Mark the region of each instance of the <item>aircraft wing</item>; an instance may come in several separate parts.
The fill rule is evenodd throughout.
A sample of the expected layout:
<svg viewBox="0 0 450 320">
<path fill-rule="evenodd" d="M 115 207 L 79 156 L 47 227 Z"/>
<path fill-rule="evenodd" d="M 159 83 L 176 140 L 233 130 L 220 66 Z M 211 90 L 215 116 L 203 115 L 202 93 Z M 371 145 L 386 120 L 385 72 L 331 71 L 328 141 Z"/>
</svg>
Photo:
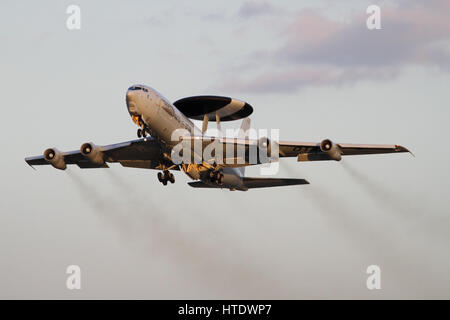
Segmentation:
<svg viewBox="0 0 450 320">
<path fill-rule="evenodd" d="M 309 161 L 332 160 L 340 160 L 333 157 L 333 153 L 321 150 L 321 144 L 324 141 L 317 143 L 287 142 L 280 142 L 279 147 L 279 151 L 280 157 L 297 157 L 298 161 Z M 335 147 L 336 154 L 341 156 L 356 155 L 380 154 L 410 152 L 407 148 L 399 145 L 364 144 L 332 143 Z"/>
<path fill-rule="evenodd" d="M 341 160 L 341 156 L 356 155 L 381 154 L 411 152 L 406 148 L 399 145 L 363 144 L 334 143 L 327 139 L 320 142 L 291 142 L 281 141 L 277 143 L 278 147 L 278 154 L 280 158 L 287 157 L 297 157 L 298 162 L 299 161 Z M 263 163 L 258 155 L 251 157 L 251 153 L 259 155 L 261 141 L 257 140 L 228 138 L 200 137 L 184 137 L 183 140 L 189 140 L 192 146 L 200 140 L 204 149 L 214 141 L 222 143 L 224 164 L 222 167 L 239 167 Z M 274 149 L 274 142 L 268 142 Z M 206 162 L 214 162 L 214 159 L 210 159 Z"/>
<path fill-rule="evenodd" d="M 55 160 L 63 161 L 54 164 L 64 170 L 66 165 L 74 164 L 82 168 L 107 168 L 109 163 L 119 162 L 122 166 L 127 167 L 154 169 L 159 169 L 162 164 L 169 166 L 173 165 L 170 161 L 165 159 L 159 143 L 151 137 L 128 141 L 120 143 L 103 146 L 96 146 L 90 143 L 93 157 L 88 157 L 82 154 L 81 150 L 77 150 L 68 152 L 60 152 L 55 149 Z M 25 160 L 30 166 L 45 165 L 53 164 L 46 160 L 44 155 L 31 157 L 25 158 Z M 177 166 L 172 170 L 180 170 Z"/>
</svg>

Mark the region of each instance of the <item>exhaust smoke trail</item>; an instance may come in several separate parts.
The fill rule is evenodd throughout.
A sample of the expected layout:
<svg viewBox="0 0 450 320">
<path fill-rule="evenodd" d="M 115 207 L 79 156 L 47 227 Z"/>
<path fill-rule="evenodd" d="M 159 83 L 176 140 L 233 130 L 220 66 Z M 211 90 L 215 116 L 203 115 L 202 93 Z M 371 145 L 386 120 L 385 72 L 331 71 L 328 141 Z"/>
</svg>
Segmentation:
<svg viewBox="0 0 450 320">
<path fill-rule="evenodd" d="M 376 200 L 391 209 L 391 211 L 398 215 L 384 215 L 384 220 L 390 219 L 391 222 L 385 227 L 393 233 L 395 232 L 405 234 L 405 239 L 402 244 L 408 249 L 414 248 L 414 253 L 411 259 L 416 260 L 418 255 L 423 258 L 418 261 L 411 261 L 411 265 L 414 263 L 416 271 L 422 269 L 424 273 L 432 274 L 435 269 L 440 265 L 444 265 L 448 263 L 447 245 L 448 241 L 448 234 L 447 230 L 438 229 L 434 225 L 430 230 L 428 222 L 432 218 L 438 218 L 443 225 L 448 225 L 448 216 L 444 213 L 434 212 L 423 206 L 424 201 L 416 196 L 408 198 L 402 196 L 366 175 L 350 165 L 346 163 L 342 163 L 344 169 L 358 184 L 364 188 L 366 192 Z M 434 251 L 440 259 L 434 258 L 434 263 L 431 258 Z M 439 280 L 437 279 L 435 286 L 439 286 Z M 392 227 L 398 226 L 397 231 Z M 397 246 L 402 243 L 399 240 Z M 397 219 L 397 221 L 391 221 L 393 219 Z"/>
<path fill-rule="evenodd" d="M 150 251 L 156 254 L 163 255 L 175 261 L 176 265 L 187 267 L 201 280 L 208 286 L 216 282 L 218 278 L 226 278 L 222 282 L 227 283 L 227 287 L 234 295 L 239 294 L 243 297 L 254 294 L 261 294 L 260 287 L 271 288 L 273 293 L 278 283 L 273 281 L 249 260 L 244 263 L 235 258 L 246 257 L 246 253 L 239 254 L 231 261 L 223 257 L 224 250 L 239 253 L 239 246 L 234 249 L 230 243 L 224 243 L 214 231 L 215 244 L 203 234 L 185 228 L 177 221 L 171 221 L 161 209 L 151 202 L 146 202 L 149 197 L 136 192 L 137 187 L 133 188 L 112 170 L 108 169 L 104 171 L 118 190 L 117 194 L 108 199 L 86 183 L 77 174 L 68 171 L 69 175 L 79 189 L 80 193 L 89 205 L 106 220 L 117 228 L 121 233 L 126 235 L 128 240 L 135 240 L 134 244 L 143 247 L 146 252 Z M 218 226 L 209 223 L 207 227 L 218 230 Z M 278 292 L 283 292 L 283 288 L 279 288 Z M 264 283 L 260 280 L 264 278 Z"/>
<path fill-rule="evenodd" d="M 401 214 L 405 217 L 418 216 L 424 214 L 424 210 L 416 206 L 412 206 L 410 201 L 406 199 L 401 199 L 399 195 L 394 193 L 392 190 L 388 190 L 387 186 L 382 184 L 378 183 L 368 176 L 364 174 L 348 164 L 342 161 L 342 166 L 347 173 L 361 186 L 372 196 L 377 200 L 384 205 L 388 206 L 393 211 Z M 417 202 L 414 204 L 417 205 Z"/>
<path fill-rule="evenodd" d="M 373 246 L 374 244 L 372 240 L 376 236 L 377 228 L 372 227 L 361 219 L 361 214 L 355 213 L 355 207 L 350 203 L 336 196 L 333 196 L 330 192 L 326 190 L 317 183 L 310 181 L 311 185 L 306 185 L 300 190 L 301 194 L 310 200 L 313 205 L 326 217 L 326 221 L 343 230 L 343 234 L 351 240 L 354 245 L 361 244 L 361 240 L 363 240 L 365 248 Z M 299 174 L 290 163 L 286 163 L 286 168 L 290 175 L 295 176 Z M 380 248 L 374 248 L 375 252 Z M 362 207 L 361 211 L 365 209 Z"/>
<path fill-rule="evenodd" d="M 389 189 L 353 167 L 343 162 L 343 167 L 348 174 L 361 186 L 365 189 L 365 191 L 377 201 L 391 209 L 395 213 L 400 214 L 396 216 L 386 216 L 386 218 L 395 219 L 401 219 L 404 225 L 403 229 L 416 238 L 419 236 L 423 237 L 428 242 L 434 239 L 438 241 L 431 241 L 430 245 L 434 247 L 437 245 L 444 246 L 448 241 L 447 230 L 440 230 L 435 227 L 427 232 L 427 222 L 430 218 L 430 214 L 433 214 L 432 217 L 440 219 L 444 224 L 448 222 L 448 215 L 437 212 L 430 212 L 430 209 L 423 207 L 422 200 L 415 197 L 408 199 Z"/>
<path fill-rule="evenodd" d="M 237 280 L 244 286 L 246 282 L 247 286 L 237 289 L 239 293 L 253 287 L 267 286 L 273 290 L 278 286 L 261 269 L 257 264 L 247 261 L 244 267 L 241 262 L 237 260 L 240 256 L 248 259 L 248 252 L 243 252 L 238 245 L 232 243 L 224 235 L 223 225 L 219 224 L 211 218 L 211 214 L 203 214 L 203 210 L 196 210 L 192 211 L 190 207 L 182 207 L 185 213 L 189 212 L 193 219 L 201 219 L 203 226 L 202 230 L 186 230 L 181 229 L 179 220 L 173 221 L 167 217 L 168 212 L 164 213 L 152 210 L 151 215 L 157 215 L 159 218 L 160 228 L 159 232 L 163 237 L 163 242 L 170 241 L 174 242 L 172 250 L 173 252 L 172 258 L 179 259 L 180 253 L 184 255 L 181 264 L 189 263 L 196 268 L 202 265 L 202 270 L 196 270 L 199 276 L 203 278 L 206 276 L 214 280 L 219 276 L 228 275 L 230 283 Z M 142 207 L 139 205 L 146 196 L 138 192 L 129 192 L 134 189 L 116 173 L 111 170 L 106 172 L 115 185 L 127 193 L 127 208 L 137 212 L 142 212 Z M 224 260 L 224 253 L 232 250 L 235 261 L 230 261 Z M 146 216 L 139 216 L 132 219 L 138 219 L 137 224 L 145 224 Z M 266 284 L 262 284 L 260 279 L 265 279 Z M 156 204 L 152 204 L 152 208 L 157 208 Z M 213 238 L 207 235 L 212 234 Z M 279 291 L 284 291 L 281 287 Z M 206 283 L 210 285 L 211 281 Z"/>
<path fill-rule="evenodd" d="M 326 213 L 327 221 L 332 220 L 334 225 L 340 228 L 352 241 L 355 245 L 359 246 L 363 254 L 375 255 L 376 259 L 381 265 L 385 264 L 391 266 L 397 283 L 403 287 L 409 287 L 409 279 L 416 277 L 418 270 L 426 274 L 432 274 L 436 267 L 431 260 L 418 258 L 430 256 L 428 246 L 435 247 L 436 242 L 426 244 L 416 236 L 406 241 L 402 236 L 405 226 L 404 222 L 400 224 L 390 221 L 391 215 L 378 216 L 374 219 L 365 221 L 363 214 L 369 208 L 363 203 L 360 208 L 355 207 L 354 202 L 344 202 L 319 186 L 312 183 L 302 192 L 309 197 L 322 213 Z M 372 181 L 367 177 L 343 162 L 344 169 L 363 187 L 378 200 L 389 206 L 404 217 L 414 211 L 416 216 L 420 214 L 420 210 L 406 206 L 396 197 L 382 186 Z M 414 271 L 408 268 L 413 265 L 415 266 Z M 291 171 L 296 171 L 290 168 Z"/>
<path fill-rule="evenodd" d="M 329 221 L 333 221 L 334 225 L 344 230 L 345 234 L 360 244 L 362 239 L 364 243 L 363 248 L 373 247 L 373 252 L 377 252 L 382 247 L 390 247 L 392 242 L 398 235 L 394 232 L 385 232 L 392 229 L 390 225 L 384 221 L 378 219 L 374 221 L 370 220 L 365 221 L 364 216 L 368 209 L 364 204 L 358 204 L 358 202 L 344 200 L 340 197 L 336 196 L 316 183 L 312 183 L 304 188 L 303 194 L 310 199 L 315 206 L 317 206 L 321 213 L 325 214 Z M 290 171 L 295 172 L 292 167 L 286 166 Z"/>
<path fill-rule="evenodd" d="M 122 235 L 126 235 L 130 234 L 130 226 L 127 220 L 121 212 L 120 208 L 116 204 L 113 200 L 107 199 L 98 192 L 96 188 L 93 187 L 87 183 L 75 172 L 69 169 L 66 170 L 68 177 L 73 181 L 79 192 L 82 197 L 86 202 L 94 211 L 102 221 L 105 221 L 110 224 L 113 223 L 117 229 L 119 229 Z"/>
</svg>

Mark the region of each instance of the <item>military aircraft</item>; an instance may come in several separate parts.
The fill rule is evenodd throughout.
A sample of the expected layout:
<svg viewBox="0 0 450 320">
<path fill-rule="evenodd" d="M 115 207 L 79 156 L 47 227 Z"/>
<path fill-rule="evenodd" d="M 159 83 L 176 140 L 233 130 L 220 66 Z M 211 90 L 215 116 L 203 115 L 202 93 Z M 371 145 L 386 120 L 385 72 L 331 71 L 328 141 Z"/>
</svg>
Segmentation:
<svg viewBox="0 0 450 320">
<path fill-rule="evenodd" d="M 255 188 L 309 184 L 305 179 L 265 177 L 245 177 L 244 171 L 246 166 L 271 163 L 281 157 L 297 157 L 297 161 L 341 160 L 342 156 L 355 155 L 410 152 L 406 148 L 399 145 L 382 145 L 335 143 L 328 139 L 318 142 L 287 142 L 271 140 L 265 136 L 255 140 L 249 137 L 250 117 L 253 111 L 252 106 L 242 100 L 219 96 L 194 96 L 181 99 L 172 104 L 166 98 L 153 88 L 143 85 L 133 85 L 126 91 L 126 104 L 131 118 L 138 127 L 137 133 L 138 139 L 104 146 L 98 146 L 91 142 L 83 143 L 78 151 L 61 152 L 55 148 L 46 149 L 42 155 L 24 158 L 30 166 L 43 165 L 51 165 L 58 169 L 65 170 L 67 165 L 74 164 L 81 168 L 109 168 L 108 163 L 119 163 L 125 167 L 142 168 L 160 170 L 157 175 L 159 181 L 164 185 L 176 182 L 172 170 L 183 170 L 193 181 L 187 183 L 193 188 L 217 188 L 246 191 Z M 243 119 L 239 137 L 205 136 L 209 121 L 216 122 L 220 133 L 220 122 Z M 204 151 L 214 143 L 215 148 L 210 157 L 205 157 Z M 192 153 L 181 160 L 174 161 L 174 156 L 183 154 Z M 204 121 L 201 130 L 191 120 Z M 174 139 L 174 132 L 180 131 L 184 132 Z M 218 161 L 218 154 L 222 155 L 222 161 Z M 182 144 L 184 149 L 175 151 Z"/>
</svg>

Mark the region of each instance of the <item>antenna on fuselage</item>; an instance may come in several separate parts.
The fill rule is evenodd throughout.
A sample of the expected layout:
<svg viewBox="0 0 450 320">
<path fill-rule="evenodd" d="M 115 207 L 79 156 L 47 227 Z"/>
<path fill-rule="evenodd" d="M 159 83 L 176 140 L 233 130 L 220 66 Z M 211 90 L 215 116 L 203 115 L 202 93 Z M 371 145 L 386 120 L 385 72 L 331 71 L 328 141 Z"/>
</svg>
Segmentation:
<svg viewBox="0 0 450 320">
<path fill-rule="evenodd" d="M 219 136 L 222 137 L 221 125 L 220 121 L 220 117 L 219 113 L 216 112 L 216 121 L 218 133 Z"/>
<path fill-rule="evenodd" d="M 203 118 L 202 129 L 202 134 L 204 135 L 208 128 L 209 120 L 209 114 L 205 114 Z M 215 119 L 217 126 L 218 134 L 221 138 L 222 135 L 221 124 L 220 116 L 218 112 L 216 112 L 215 115 Z"/>
<path fill-rule="evenodd" d="M 203 119 L 202 130 L 202 134 L 204 135 L 207 129 L 208 125 L 209 118 L 208 114 L 205 114 Z"/>
</svg>

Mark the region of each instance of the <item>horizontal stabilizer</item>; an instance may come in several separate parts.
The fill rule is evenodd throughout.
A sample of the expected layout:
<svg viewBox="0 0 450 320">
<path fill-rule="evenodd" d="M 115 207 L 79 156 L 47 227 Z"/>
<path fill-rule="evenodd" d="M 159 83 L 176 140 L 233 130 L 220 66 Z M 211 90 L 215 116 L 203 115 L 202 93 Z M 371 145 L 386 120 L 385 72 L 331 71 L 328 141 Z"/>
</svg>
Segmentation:
<svg viewBox="0 0 450 320">
<path fill-rule="evenodd" d="M 243 182 L 246 188 L 250 189 L 255 188 L 274 187 L 283 186 L 296 185 L 309 184 L 308 180 L 302 179 L 278 178 L 256 178 L 244 177 Z M 196 181 L 195 182 L 191 182 L 187 183 L 192 187 L 197 188 L 224 188 L 219 185 L 208 184 L 201 181 Z"/>
<path fill-rule="evenodd" d="M 282 178 L 258 178 L 244 177 L 243 180 L 245 186 L 250 189 L 254 188 L 275 187 L 280 186 L 297 185 L 308 184 L 310 183 L 306 180 L 304 179 Z"/>
</svg>

